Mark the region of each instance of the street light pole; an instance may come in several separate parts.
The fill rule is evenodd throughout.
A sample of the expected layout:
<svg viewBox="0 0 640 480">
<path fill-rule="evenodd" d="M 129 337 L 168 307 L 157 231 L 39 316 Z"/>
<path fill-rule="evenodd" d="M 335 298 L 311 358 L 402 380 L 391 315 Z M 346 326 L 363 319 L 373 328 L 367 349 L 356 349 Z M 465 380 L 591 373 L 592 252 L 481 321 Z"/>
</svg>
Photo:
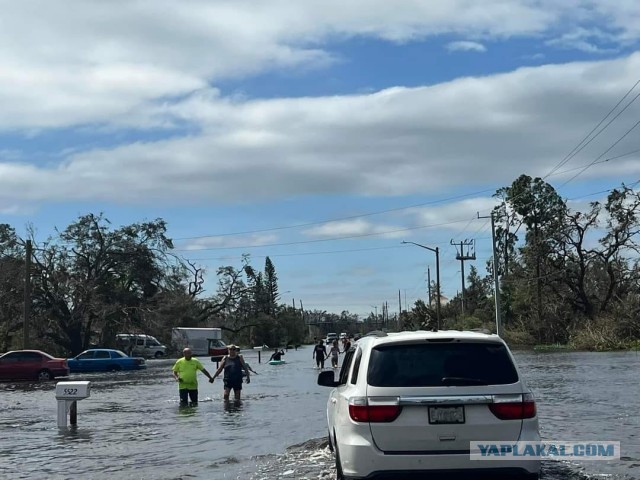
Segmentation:
<svg viewBox="0 0 640 480">
<path fill-rule="evenodd" d="M 500 297 L 500 284 L 498 268 L 498 260 L 496 240 L 494 215 L 492 211 L 490 217 L 484 216 L 480 216 L 478 211 L 477 215 L 478 219 L 489 218 L 491 219 L 492 236 L 493 264 L 494 287 L 495 309 L 496 329 L 496 333 L 499 337 L 502 332 L 501 298 Z"/>
<path fill-rule="evenodd" d="M 436 312 L 437 322 L 436 326 L 437 330 L 440 330 L 441 320 L 441 308 L 440 285 L 440 279 L 439 256 L 439 247 L 433 248 L 413 242 L 409 241 L 402 241 L 403 244 L 412 244 L 422 248 L 426 249 L 435 253 L 436 257 Z"/>
</svg>

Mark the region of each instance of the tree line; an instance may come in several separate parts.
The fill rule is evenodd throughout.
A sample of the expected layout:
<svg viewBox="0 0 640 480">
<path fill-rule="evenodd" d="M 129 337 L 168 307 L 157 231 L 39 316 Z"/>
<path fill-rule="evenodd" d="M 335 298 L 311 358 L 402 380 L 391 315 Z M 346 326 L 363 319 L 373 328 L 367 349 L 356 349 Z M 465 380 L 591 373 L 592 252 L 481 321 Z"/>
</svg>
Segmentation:
<svg viewBox="0 0 640 480">
<path fill-rule="evenodd" d="M 446 327 L 494 327 L 493 269 L 497 268 L 501 281 L 500 292 L 502 316 L 506 336 L 517 343 L 570 344 L 579 348 L 607 349 L 628 346 L 640 337 L 640 218 L 640 193 L 625 184 L 610 191 L 603 202 L 591 202 L 581 209 L 573 208 L 543 179 L 522 175 L 509 186 L 497 190 L 494 197 L 501 201 L 492 211 L 496 225 L 497 265 L 490 259 L 486 262 L 487 276 L 481 276 L 475 267 L 471 267 L 465 294 L 465 318 L 460 317 L 461 295 L 457 295 L 442 311 Z M 433 327 L 434 311 L 421 300 L 403 317 L 403 328 Z"/>
<path fill-rule="evenodd" d="M 25 275 L 25 246 L 28 239 L 32 244 L 31 271 L 31 313 L 28 325 L 29 347 L 66 355 L 74 355 L 91 346 L 114 346 L 116 333 L 149 333 L 170 345 L 171 328 L 176 327 L 219 327 L 226 331 L 226 339 L 246 343 L 277 345 L 303 342 L 306 332 L 300 311 L 280 303 L 275 268 L 270 259 L 266 259 L 264 273 L 251 266 L 249 257 L 245 255 L 241 267 L 223 266 L 216 270 L 217 288 L 213 295 L 205 296 L 204 281 L 205 271 L 197 265 L 174 254 L 172 240 L 168 238 L 166 221 L 159 219 L 114 228 L 103 215 L 88 214 L 78 218 L 65 229 L 40 242 L 36 241 L 33 228 L 29 228 L 27 239 L 21 239 L 10 225 L 0 223 L 0 352 L 22 347 Z"/>
<path fill-rule="evenodd" d="M 342 331 L 369 328 L 410 329 L 435 327 L 434 305 L 419 299 L 411 310 L 381 324 L 377 318 L 360 319 L 346 310 L 339 314 L 322 311 L 305 312 L 280 300 L 276 269 L 268 256 L 262 269 L 255 268 L 246 254 L 239 266 L 220 266 L 216 272 L 205 272 L 203 268 L 175 254 L 165 220 L 159 219 L 114 228 L 104 215 L 86 214 L 42 242 L 35 239 L 33 228 L 29 228 L 26 239 L 20 238 L 12 226 L 0 223 L 0 351 L 22 347 L 25 275 L 25 244 L 31 240 L 31 313 L 28 325 L 29 346 L 60 354 L 76 354 L 93 345 L 113 346 L 116 333 L 147 332 L 169 344 L 172 327 L 221 327 L 229 341 L 251 345 L 273 345 L 299 344 L 310 338 L 307 323 L 329 323 Z M 494 196 L 501 201 L 492 212 L 496 224 L 497 264 L 488 258 L 484 277 L 472 266 L 466 282 L 464 317 L 460 313 L 460 294 L 442 308 L 443 328 L 494 327 L 493 269 L 497 267 L 501 282 L 501 303 L 506 336 L 520 343 L 566 343 L 612 349 L 640 336 L 639 193 L 624 185 L 609 192 L 605 202 L 592 202 L 582 211 L 571 208 L 545 180 L 522 175 L 507 187 L 497 190 Z M 204 276 L 210 273 L 217 281 L 214 293 L 206 294 Z"/>
</svg>

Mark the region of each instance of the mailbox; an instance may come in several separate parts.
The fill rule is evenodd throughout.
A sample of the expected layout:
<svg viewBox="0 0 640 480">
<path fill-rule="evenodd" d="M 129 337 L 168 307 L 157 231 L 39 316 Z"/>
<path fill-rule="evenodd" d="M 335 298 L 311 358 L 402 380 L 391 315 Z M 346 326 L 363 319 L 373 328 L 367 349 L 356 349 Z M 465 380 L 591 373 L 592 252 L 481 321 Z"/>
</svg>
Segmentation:
<svg viewBox="0 0 640 480">
<path fill-rule="evenodd" d="M 79 400 L 87 398 L 90 396 L 90 381 L 77 381 L 75 382 L 58 382 L 56 385 L 56 399 L 61 400 Z"/>
</svg>

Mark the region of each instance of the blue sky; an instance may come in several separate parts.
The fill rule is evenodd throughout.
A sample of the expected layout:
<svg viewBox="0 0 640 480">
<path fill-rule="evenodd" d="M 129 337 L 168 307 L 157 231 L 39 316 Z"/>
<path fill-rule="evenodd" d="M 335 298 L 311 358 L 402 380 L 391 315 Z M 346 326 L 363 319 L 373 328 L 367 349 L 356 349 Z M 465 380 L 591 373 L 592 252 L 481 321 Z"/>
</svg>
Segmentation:
<svg viewBox="0 0 640 480">
<path fill-rule="evenodd" d="M 401 242 L 405 240 L 440 248 L 443 295 L 452 296 L 460 289 L 460 265 L 449 242 L 475 238 L 477 260 L 472 262 L 483 275 L 491 247 L 489 223 L 475 215 L 487 215 L 493 204 L 491 194 L 523 173 L 544 177 L 577 209 L 606 195 L 601 191 L 640 179 L 638 130 L 633 130 L 608 151 L 638 120 L 640 102 L 633 104 L 555 174 L 548 175 L 640 78 L 640 13 L 634 1 L 468 0 L 419 2 L 370 0 L 286 2 L 282 0 L 241 2 L 144 0 L 120 2 L 65 1 L 66 9 L 43 1 L 26 0 L 5 5 L 0 41 L 0 222 L 12 224 L 22 236 L 32 223 L 40 240 L 87 212 L 102 213 L 116 225 L 164 217 L 178 252 L 213 273 L 219 265 L 240 265 L 241 254 L 248 253 L 257 268 L 269 254 L 278 272 L 283 301 L 302 300 L 304 307 L 366 314 L 387 301 L 393 314 L 398 309 L 398 290 L 407 306 L 426 295 L 426 267 L 435 275 L 434 253 Z M 215 292 L 215 277 L 207 275 L 207 293 Z M 624 155 L 582 170 L 583 165 Z"/>
</svg>

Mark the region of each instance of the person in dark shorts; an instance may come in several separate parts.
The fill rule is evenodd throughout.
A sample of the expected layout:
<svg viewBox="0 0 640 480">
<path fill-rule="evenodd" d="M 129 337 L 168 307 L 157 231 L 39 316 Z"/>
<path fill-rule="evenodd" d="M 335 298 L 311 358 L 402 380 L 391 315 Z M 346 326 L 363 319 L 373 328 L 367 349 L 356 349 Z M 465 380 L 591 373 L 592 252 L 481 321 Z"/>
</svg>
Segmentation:
<svg viewBox="0 0 640 480">
<path fill-rule="evenodd" d="M 213 378 L 197 358 L 193 358 L 191 349 L 186 347 L 183 351 L 183 357 L 177 360 L 172 369 L 174 378 L 179 382 L 179 386 L 180 406 L 187 406 L 189 399 L 194 407 L 198 402 L 198 392 L 197 371 L 200 370 L 208 377 L 210 382 L 213 382 Z"/>
<path fill-rule="evenodd" d="M 323 341 L 319 340 L 317 345 L 315 347 L 313 353 L 313 357 L 316 360 L 317 368 L 323 369 L 325 360 L 327 356 L 326 348 Z"/>
<path fill-rule="evenodd" d="M 243 372 L 246 379 L 246 383 L 250 384 L 250 377 L 249 370 L 242 356 L 238 354 L 239 348 L 232 344 L 228 346 L 229 355 L 223 357 L 219 367 L 213 376 L 213 380 L 222 372 L 224 371 L 223 379 L 224 383 L 224 400 L 228 400 L 231 391 L 233 388 L 235 400 L 239 401 L 241 396 Z"/>
</svg>

